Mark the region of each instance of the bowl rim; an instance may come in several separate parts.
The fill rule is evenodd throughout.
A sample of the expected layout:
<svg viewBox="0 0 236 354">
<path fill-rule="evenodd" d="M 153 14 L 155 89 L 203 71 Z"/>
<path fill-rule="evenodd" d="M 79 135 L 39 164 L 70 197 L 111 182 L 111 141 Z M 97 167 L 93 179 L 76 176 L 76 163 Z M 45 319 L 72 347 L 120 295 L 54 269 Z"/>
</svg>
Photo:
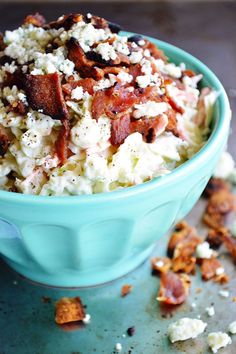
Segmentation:
<svg viewBox="0 0 236 354">
<path fill-rule="evenodd" d="M 194 169 L 194 165 L 199 167 L 206 160 L 211 157 L 216 150 L 223 137 L 227 134 L 231 117 L 231 111 L 229 101 L 227 95 L 223 86 L 217 77 L 210 68 L 193 55 L 178 47 L 167 42 L 159 40 L 149 36 L 141 35 L 145 38 L 158 45 L 158 47 L 164 51 L 171 51 L 173 55 L 178 54 L 183 62 L 191 62 L 210 82 L 213 87 L 220 93 L 217 98 L 217 102 L 219 106 L 220 117 L 213 129 L 209 138 L 202 148 L 192 157 L 169 173 L 163 176 L 156 177 L 151 180 L 138 185 L 103 193 L 68 196 L 52 196 L 30 195 L 19 193 L 0 190 L 0 200 L 5 201 L 30 204 L 31 203 L 36 204 L 55 205 L 59 203 L 63 205 L 73 204 L 89 204 L 107 202 L 113 200 L 118 200 L 129 197 L 152 190 L 158 187 L 171 184 L 176 179 L 181 177 Z M 129 36 L 136 35 L 137 33 L 122 31 L 120 34 L 124 36 Z"/>
</svg>

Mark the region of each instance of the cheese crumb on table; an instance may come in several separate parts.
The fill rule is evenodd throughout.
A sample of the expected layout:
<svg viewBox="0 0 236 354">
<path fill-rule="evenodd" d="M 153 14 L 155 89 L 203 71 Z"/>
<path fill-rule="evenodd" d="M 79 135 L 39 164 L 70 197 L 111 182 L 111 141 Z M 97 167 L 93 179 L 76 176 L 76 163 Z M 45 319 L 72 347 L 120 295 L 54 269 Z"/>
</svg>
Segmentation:
<svg viewBox="0 0 236 354">
<path fill-rule="evenodd" d="M 171 342 L 173 343 L 177 341 L 183 341 L 192 338 L 196 338 L 199 334 L 203 333 L 208 323 L 204 323 L 202 320 L 196 319 L 187 318 L 183 318 L 169 325 L 168 330 L 168 336 Z"/>
<path fill-rule="evenodd" d="M 116 352 L 121 352 L 122 350 L 122 345 L 120 343 L 116 343 L 115 348 Z"/>
<path fill-rule="evenodd" d="M 227 333 L 219 332 L 213 332 L 208 335 L 208 339 L 207 339 L 209 347 L 210 347 L 213 353 L 217 353 L 218 349 L 225 347 L 233 342 Z"/>
<path fill-rule="evenodd" d="M 219 293 L 220 296 L 223 297 L 228 298 L 229 296 L 229 291 L 225 290 L 220 290 Z"/>
<path fill-rule="evenodd" d="M 234 321 L 231 323 L 230 324 L 228 328 L 229 332 L 232 334 L 236 334 L 236 321 Z"/>
<path fill-rule="evenodd" d="M 207 315 L 211 317 L 215 315 L 215 311 L 214 306 L 209 306 L 211 307 L 206 307 L 206 309 L 205 309 L 207 314 L 209 314 Z"/>
<path fill-rule="evenodd" d="M 197 258 L 202 258 L 209 259 L 211 258 L 213 254 L 213 250 L 210 247 L 209 243 L 208 242 L 204 242 L 200 244 L 199 244 L 196 249 L 196 254 Z"/>
</svg>

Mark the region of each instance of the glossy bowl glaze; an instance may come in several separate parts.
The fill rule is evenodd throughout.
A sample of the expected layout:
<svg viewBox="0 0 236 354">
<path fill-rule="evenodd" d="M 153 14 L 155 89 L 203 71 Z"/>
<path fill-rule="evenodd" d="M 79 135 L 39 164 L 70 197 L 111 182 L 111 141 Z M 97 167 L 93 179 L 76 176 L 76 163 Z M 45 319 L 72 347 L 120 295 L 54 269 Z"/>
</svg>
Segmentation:
<svg viewBox="0 0 236 354">
<path fill-rule="evenodd" d="M 23 275 L 33 280 L 47 285 L 73 287 L 95 285 L 110 281 L 125 274 L 135 268 L 149 255 L 155 242 L 169 230 L 172 225 L 184 217 L 192 208 L 200 196 L 214 169 L 218 159 L 226 144 L 228 137 L 231 113 L 227 96 L 221 84 L 212 71 L 197 59 L 182 50 L 164 42 L 149 38 L 153 42 L 163 49 L 170 60 L 176 63 L 185 62 L 188 67 L 204 75 L 203 85 L 212 87 L 219 92 L 214 114 L 214 122 L 211 136 L 206 144 L 193 158 L 174 170 L 170 174 L 140 185 L 113 192 L 91 195 L 60 197 L 48 197 L 24 195 L 0 190 L 0 252 L 10 266 Z M 124 32 L 123 35 L 132 35 Z"/>
</svg>

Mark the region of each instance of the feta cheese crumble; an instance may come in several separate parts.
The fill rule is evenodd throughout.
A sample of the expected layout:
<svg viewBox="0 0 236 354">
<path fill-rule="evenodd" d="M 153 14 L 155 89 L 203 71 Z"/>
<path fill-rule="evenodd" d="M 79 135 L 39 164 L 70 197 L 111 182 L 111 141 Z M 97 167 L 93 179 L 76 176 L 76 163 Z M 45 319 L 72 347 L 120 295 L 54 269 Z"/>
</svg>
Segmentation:
<svg viewBox="0 0 236 354">
<path fill-rule="evenodd" d="M 232 334 L 236 334 L 236 321 L 234 321 L 231 323 L 230 324 L 228 328 L 229 332 Z"/>
<path fill-rule="evenodd" d="M 215 311 L 214 306 L 209 306 L 211 307 L 206 307 L 206 309 L 205 309 L 207 314 L 208 314 L 209 317 L 211 317 L 215 315 Z"/>
<path fill-rule="evenodd" d="M 211 349 L 213 353 L 217 353 L 218 349 L 225 347 L 228 345 L 229 345 L 233 342 L 227 333 L 219 332 L 211 332 L 213 333 L 209 333 L 208 338 L 207 337 L 208 344 Z"/>
<path fill-rule="evenodd" d="M 168 330 L 168 335 L 171 342 L 173 343 L 177 341 L 183 341 L 191 338 L 195 338 L 202 333 L 203 333 L 207 325 L 207 324 L 202 321 L 203 320 L 187 318 L 183 318 L 169 325 Z"/>
<path fill-rule="evenodd" d="M 134 107 L 135 109 L 133 113 L 134 118 L 138 119 L 142 117 L 155 117 L 166 112 L 168 108 L 168 104 L 164 102 L 160 102 L 148 101 L 147 103 L 141 104 L 136 104 Z"/>
<path fill-rule="evenodd" d="M 225 290 L 220 290 L 219 293 L 220 296 L 226 298 L 230 297 L 229 296 L 229 291 Z"/>
<path fill-rule="evenodd" d="M 204 242 L 200 244 L 199 244 L 196 249 L 196 254 L 197 258 L 208 259 L 209 259 L 213 256 L 214 252 L 210 247 L 210 246 L 208 242 Z"/>
<path fill-rule="evenodd" d="M 115 348 L 116 352 L 121 352 L 122 350 L 122 345 L 120 343 L 116 343 Z"/>
</svg>

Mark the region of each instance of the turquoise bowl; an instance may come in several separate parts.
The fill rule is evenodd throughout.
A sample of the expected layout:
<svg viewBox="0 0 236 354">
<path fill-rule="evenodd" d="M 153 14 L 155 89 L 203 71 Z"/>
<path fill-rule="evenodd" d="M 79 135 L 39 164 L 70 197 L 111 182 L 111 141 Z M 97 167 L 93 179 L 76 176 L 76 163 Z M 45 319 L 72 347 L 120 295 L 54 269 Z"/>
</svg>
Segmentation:
<svg viewBox="0 0 236 354">
<path fill-rule="evenodd" d="M 168 57 L 175 63 L 185 62 L 188 67 L 204 75 L 204 85 L 213 87 L 219 94 L 215 107 L 213 128 L 210 138 L 203 148 L 191 159 L 166 176 L 157 178 L 140 185 L 113 192 L 100 194 L 64 197 L 49 197 L 25 195 L 4 191 L 0 191 L 0 252 L 8 264 L 19 273 L 34 281 L 53 286 L 74 287 L 96 285 L 113 280 L 131 271 L 148 257 L 156 241 L 189 212 L 199 198 L 213 172 L 218 159 L 226 144 L 229 131 L 231 112 L 227 96 L 223 87 L 213 72 L 197 59 L 184 51 L 167 43 L 149 37 L 149 39 L 163 49 Z M 134 35 L 125 32 L 124 35 Z"/>
</svg>

